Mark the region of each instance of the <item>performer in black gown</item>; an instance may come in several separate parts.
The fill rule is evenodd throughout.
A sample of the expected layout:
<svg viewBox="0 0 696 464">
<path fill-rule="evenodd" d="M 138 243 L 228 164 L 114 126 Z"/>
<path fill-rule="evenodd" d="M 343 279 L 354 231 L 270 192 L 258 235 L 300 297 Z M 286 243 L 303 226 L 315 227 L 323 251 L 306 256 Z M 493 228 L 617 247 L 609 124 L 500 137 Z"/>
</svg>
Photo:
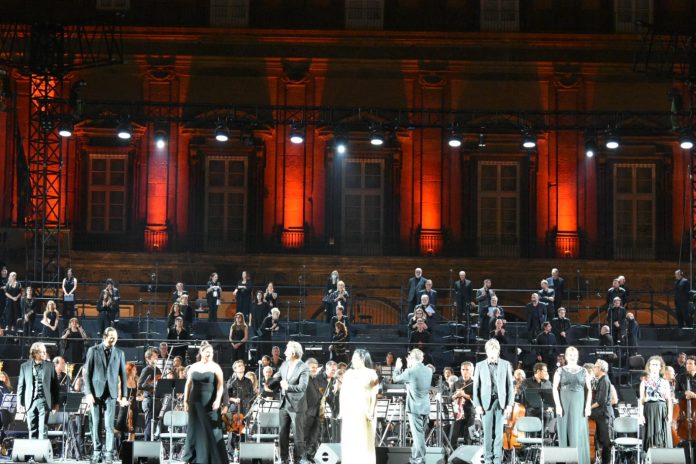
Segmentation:
<svg viewBox="0 0 696 464">
<path fill-rule="evenodd" d="M 183 461 L 187 463 L 208 464 L 229 463 L 221 427 L 220 409 L 224 386 L 223 374 L 219 365 L 213 361 L 213 347 L 204 341 L 199 350 L 201 360 L 191 365 L 188 372 L 184 395 L 184 406 L 188 414 L 188 424 Z"/>
</svg>

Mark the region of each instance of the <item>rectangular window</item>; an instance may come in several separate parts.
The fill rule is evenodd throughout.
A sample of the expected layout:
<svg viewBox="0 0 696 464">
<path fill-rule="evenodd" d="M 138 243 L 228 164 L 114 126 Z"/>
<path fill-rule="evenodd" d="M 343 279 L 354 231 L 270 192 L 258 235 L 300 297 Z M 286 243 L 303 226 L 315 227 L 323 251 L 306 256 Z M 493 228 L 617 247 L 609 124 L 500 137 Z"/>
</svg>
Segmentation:
<svg viewBox="0 0 696 464">
<path fill-rule="evenodd" d="M 345 5 L 345 23 L 347 29 L 366 29 L 381 30 L 384 26 L 384 0 L 346 0 Z"/>
<path fill-rule="evenodd" d="M 249 0 L 210 0 L 210 25 L 216 27 L 248 27 L 249 23 Z"/>
<path fill-rule="evenodd" d="M 106 155 L 92 154 L 89 159 L 88 208 L 88 214 L 87 227 L 89 232 L 102 233 L 114 233 L 125 232 L 126 226 L 127 159 L 125 155 Z"/>
<path fill-rule="evenodd" d="M 97 0 L 96 5 L 96 9 L 101 10 L 126 10 L 130 8 L 130 0 Z"/>
<path fill-rule="evenodd" d="M 641 30 L 637 23 L 640 22 L 647 25 L 653 23 L 653 0 L 614 0 L 615 10 L 615 31 L 621 33 L 635 33 Z"/>
<path fill-rule="evenodd" d="M 485 161 L 478 164 L 478 256 L 491 256 L 514 257 L 519 256 L 519 164 L 514 162 L 493 162 Z"/>
<path fill-rule="evenodd" d="M 481 0 L 480 5 L 480 31 L 501 32 L 514 32 L 519 31 L 519 0 Z"/>
<path fill-rule="evenodd" d="M 246 238 L 247 216 L 247 173 L 248 159 L 244 157 L 209 156 L 207 160 L 206 173 L 207 178 L 205 231 L 207 248 L 240 251 L 244 251 Z"/>
<path fill-rule="evenodd" d="M 373 255 L 382 253 L 384 203 L 384 161 L 380 159 L 351 159 L 344 162 L 343 176 L 342 221 L 342 251 L 348 253 L 356 253 Z"/>
<path fill-rule="evenodd" d="M 614 172 L 614 259 L 634 259 L 647 260 L 654 259 L 655 253 L 655 206 L 656 202 L 655 175 L 655 164 L 615 164 Z"/>
</svg>

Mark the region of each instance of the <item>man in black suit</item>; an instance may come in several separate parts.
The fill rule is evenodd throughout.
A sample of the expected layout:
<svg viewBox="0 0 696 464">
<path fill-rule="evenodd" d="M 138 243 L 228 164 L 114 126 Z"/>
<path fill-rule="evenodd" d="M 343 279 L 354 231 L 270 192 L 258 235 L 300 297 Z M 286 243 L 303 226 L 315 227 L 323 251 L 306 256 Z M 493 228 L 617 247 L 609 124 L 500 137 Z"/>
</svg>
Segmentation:
<svg viewBox="0 0 696 464">
<path fill-rule="evenodd" d="M 420 299 L 419 294 L 425 287 L 426 279 L 423 277 L 421 268 L 416 268 L 415 271 L 414 276 L 409 279 L 408 284 L 407 298 L 408 306 L 408 313 L 412 313 L 415 306 L 419 303 Z"/>
<path fill-rule="evenodd" d="M 566 309 L 563 307 L 558 307 L 557 312 L 558 316 L 551 321 L 554 334 L 556 337 L 556 341 L 558 345 L 563 346 L 568 346 L 567 337 L 569 333 L 571 328 L 571 324 L 570 320 L 566 316 Z"/>
<path fill-rule="evenodd" d="M 491 299 L 496 293 L 491 289 L 492 283 L 490 279 L 485 279 L 483 283 L 483 287 L 476 290 L 476 303 L 478 304 L 479 322 L 479 337 L 486 339 L 489 335 L 489 330 L 490 318 L 488 317 L 489 309 L 491 305 Z"/>
<path fill-rule="evenodd" d="M 469 318 L 470 305 L 473 299 L 473 295 L 472 284 L 470 280 L 466 279 L 466 272 L 462 270 L 459 273 L 459 279 L 454 283 L 455 299 L 455 303 L 458 320 L 463 320 L 468 322 Z"/>
<path fill-rule="evenodd" d="M 596 436 L 597 446 L 601 451 L 601 463 L 607 463 L 611 462 L 611 432 L 610 425 L 613 421 L 614 417 L 613 409 L 611 403 L 611 385 L 607 375 L 608 365 L 606 361 L 599 359 L 594 364 L 593 372 L 596 379 L 596 388 L 591 407 L 591 417 L 595 420 L 596 426 Z"/>
<path fill-rule="evenodd" d="M 613 299 L 612 306 L 608 309 L 607 322 L 610 326 L 614 345 L 620 344 L 623 340 L 626 316 L 626 310 L 622 303 L 621 298 L 617 296 Z"/>
<path fill-rule="evenodd" d="M 681 270 L 675 270 L 675 276 L 674 295 L 675 309 L 677 316 L 679 327 L 690 326 L 692 324 L 690 311 L 689 310 L 690 288 L 689 280 L 685 278 Z"/>
<path fill-rule="evenodd" d="M 556 267 L 551 270 L 551 276 L 546 279 L 548 283 L 549 287 L 553 289 L 555 293 L 554 298 L 554 303 L 553 305 L 556 315 L 558 310 L 562 305 L 562 301 L 565 289 L 564 286 L 566 281 L 559 275 L 559 271 Z"/>
<path fill-rule="evenodd" d="M 127 391 L 127 383 L 124 352 L 115 347 L 118 337 L 117 330 L 110 326 L 103 332 L 103 343 L 97 345 L 90 348 L 87 353 L 86 362 L 83 368 L 85 398 L 91 413 L 91 431 L 93 443 L 93 453 L 91 459 L 92 464 L 100 462 L 104 452 L 104 461 L 108 464 L 113 462 L 114 435 L 113 428 L 117 399 L 122 407 L 128 406 Z M 100 436 L 100 427 L 102 418 L 106 435 L 106 443 L 102 444 Z"/>
<path fill-rule="evenodd" d="M 314 358 L 310 358 L 304 363 L 308 366 L 310 376 L 306 393 L 307 407 L 305 430 L 305 443 L 307 451 L 307 455 L 310 457 L 314 456 L 321 441 L 321 419 L 319 416 L 321 401 L 324 395 L 328 381 L 327 377 L 320 374 L 318 361 Z"/>
<path fill-rule="evenodd" d="M 432 288 L 433 284 L 432 280 L 427 279 L 425 283 L 425 288 L 418 293 L 418 300 L 421 301 L 423 295 L 427 295 L 429 300 L 430 305 L 435 309 L 437 305 L 437 291 Z"/>
<path fill-rule="evenodd" d="M 289 460 L 289 438 L 290 426 L 293 425 L 294 446 L 293 451 L 295 463 L 306 463 L 304 434 L 305 428 L 305 416 L 307 408 L 306 392 L 309 380 L 309 370 L 307 366 L 301 359 L 303 352 L 302 346 L 298 342 L 289 341 L 285 351 L 286 360 L 279 369 L 274 378 L 280 380 L 281 394 L 281 402 L 279 412 L 280 429 L 279 434 L 279 441 L 281 462 L 287 464 Z"/>
<path fill-rule="evenodd" d="M 32 343 L 30 350 L 31 359 L 21 365 L 17 388 L 18 412 L 26 412 L 26 418 L 30 439 L 44 439 L 47 435 L 46 426 L 50 410 L 57 411 L 59 406 L 59 386 L 55 370 L 52 363 L 46 360 L 46 349 L 44 344 L 40 342 Z"/>
<path fill-rule="evenodd" d="M 621 301 L 621 305 L 625 307 L 626 299 L 626 294 L 624 289 L 620 287 L 619 280 L 617 279 L 613 279 L 612 286 L 607 291 L 607 296 L 606 303 L 608 307 L 612 305 L 615 298 L 619 297 Z"/>
<path fill-rule="evenodd" d="M 526 309 L 528 317 L 527 332 L 530 340 L 534 340 L 542 330 L 542 325 L 547 319 L 547 305 L 539 301 L 539 295 L 536 293 L 531 293 L 531 302 L 526 305 Z"/>
<path fill-rule="evenodd" d="M 555 359 L 557 342 L 555 336 L 552 332 L 552 326 L 550 322 L 546 321 L 542 325 L 543 331 L 536 337 L 537 351 L 537 361 L 542 362 L 548 365 L 553 363 Z"/>
</svg>

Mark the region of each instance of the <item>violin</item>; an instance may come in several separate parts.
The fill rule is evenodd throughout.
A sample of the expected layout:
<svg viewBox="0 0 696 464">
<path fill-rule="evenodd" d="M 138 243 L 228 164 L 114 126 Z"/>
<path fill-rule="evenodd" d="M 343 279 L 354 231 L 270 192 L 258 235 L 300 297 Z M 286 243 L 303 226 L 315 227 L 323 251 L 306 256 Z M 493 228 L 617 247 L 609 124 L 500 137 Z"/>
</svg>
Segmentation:
<svg viewBox="0 0 696 464">
<path fill-rule="evenodd" d="M 245 415 L 241 412 L 240 408 L 237 412 L 230 414 L 222 414 L 222 421 L 225 426 L 225 430 L 229 433 L 234 433 L 240 435 L 245 433 Z M 240 407 L 241 409 L 241 401 L 240 403 Z"/>
</svg>

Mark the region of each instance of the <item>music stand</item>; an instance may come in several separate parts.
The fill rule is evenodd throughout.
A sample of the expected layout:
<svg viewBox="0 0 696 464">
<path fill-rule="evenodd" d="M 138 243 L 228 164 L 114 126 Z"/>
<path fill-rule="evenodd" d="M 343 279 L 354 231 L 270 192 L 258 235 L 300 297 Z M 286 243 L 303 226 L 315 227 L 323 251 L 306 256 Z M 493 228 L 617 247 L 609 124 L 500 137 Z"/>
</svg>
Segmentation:
<svg viewBox="0 0 696 464">
<path fill-rule="evenodd" d="M 157 383 L 155 388 L 153 402 L 153 425 L 154 425 L 156 402 L 158 398 L 162 398 L 166 395 L 171 395 L 172 403 L 172 413 L 174 410 L 174 401 L 177 393 L 184 394 L 186 379 L 160 379 Z M 170 463 L 171 461 L 171 450 L 173 450 L 173 431 L 169 429 L 170 443 Z"/>
<path fill-rule="evenodd" d="M 77 446 L 77 438 L 74 430 L 71 429 L 70 434 L 68 431 L 68 421 L 70 416 L 75 413 L 79 413 L 84 395 L 81 393 L 72 393 L 68 392 L 63 403 L 63 430 L 64 436 L 62 441 L 63 445 L 62 456 L 61 461 L 65 462 L 68 450 L 74 451 L 74 452 L 78 460 L 82 458 Z"/>
<path fill-rule="evenodd" d="M 2 397 L 2 401 L 0 404 L 0 409 L 4 409 L 8 410 L 8 412 L 12 414 L 16 413 L 17 398 L 17 394 L 6 394 Z"/>
</svg>

